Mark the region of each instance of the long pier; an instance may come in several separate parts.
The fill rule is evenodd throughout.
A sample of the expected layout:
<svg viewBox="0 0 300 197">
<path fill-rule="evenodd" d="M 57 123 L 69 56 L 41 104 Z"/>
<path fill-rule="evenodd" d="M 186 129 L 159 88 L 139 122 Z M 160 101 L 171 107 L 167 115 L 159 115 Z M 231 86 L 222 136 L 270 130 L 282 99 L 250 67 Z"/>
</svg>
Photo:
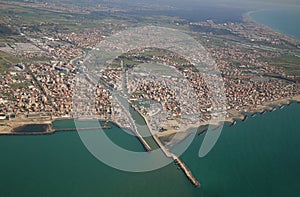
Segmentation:
<svg viewBox="0 0 300 197">
<path fill-rule="evenodd" d="M 158 138 L 157 136 L 153 135 L 152 134 L 153 138 L 159 146 L 164 154 L 167 156 L 165 157 L 171 158 L 177 163 L 182 170 L 186 176 L 191 182 L 191 183 L 197 187 L 200 187 L 201 185 L 198 180 L 194 177 L 192 173 L 184 163 L 181 159 L 174 154 L 168 151 Z"/>
<path fill-rule="evenodd" d="M 186 176 L 191 182 L 194 186 L 198 187 L 202 186 L 201 185 L 198 180 L 194 177 L 192 173 L 184 163 L 181 159 L 174 154 L 168 151 L 159 139 L 155 134 L 151 128 L 152 127 L 148 126 L 149 130 L 151 134 L 151 135 L 162 151 L 165 155 L 166 157 L 171 158 L 177 163 L 182 170 Z M 141 115 L 144 119 L 147 125 L 150 125 L 149 122 L 145 116 L 141 114 Z"/>
<path fill-rule="evenodd" d="M 183 171 L 187 177 L 192 183 L 194 185 L 197 187 L 200 187 L 201 185 L 198 181 L 193 175 L 192 173 L 188 168 L 181 160 L 181 159 L 176 156 L 177 155 L 172 154 L 172 156 L 175 161 L 180 167 Z"/>
<path fill-rule="evenodd" d="M 54 132 L 58 132 L 71 131 L 83 131 L 96 130 L 103 129 L 103 127 L 88 127 L 86 128 L 66 128 L 54 129 L 53 128 Z"/>
<path fill-rule="evenodd" d="M 136 136 L 142 144 L 146 151 L 149 152 L 152 150 L 150 146 L 149 145 L 145 140 L 140 134 L 137 130 L 136 132 L 134 132 Z"/>
<path fill-rule="evenodd" d="M 20 132 L 14 131 L 5 133 L 1 133 L 1 135 L 48 135 L 53 134 L 57 132 L 61 132 L 76 131 L 88 131 L 101 129 L 101 127 L 88 127 L 86 128 L 63 128 L 59 129 L 51 128 L 45 131 L 39 132 L 34 132 L 24 131 Z"/>
</svg>

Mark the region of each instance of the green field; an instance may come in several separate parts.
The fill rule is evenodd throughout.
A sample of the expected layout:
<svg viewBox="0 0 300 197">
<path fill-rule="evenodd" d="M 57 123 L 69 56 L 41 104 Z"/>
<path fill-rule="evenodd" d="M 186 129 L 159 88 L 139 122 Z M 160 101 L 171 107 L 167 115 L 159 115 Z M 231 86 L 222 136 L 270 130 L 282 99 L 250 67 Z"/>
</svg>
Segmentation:
<svg viewBox="0 0 300 197">
<path fill-rule="evenodd" d="M 0 51 L 0 73 L 2 74 L 7 70 L 10 68 L 8 67 L 19 62 L 18 58 L 15 57 L 11 55 L 4 52 Z"/>
<path fill-rule="evenodd" d="M 300 57 L 293 56 L 287 55 L 283 55 L 281 56 L 280 56 L 271 60 L 270 64 L 273 65 L 279 66 L 283 68 L 284 68 L 285 71 L 287 75 L 293 75 L 298 77 L 296 78 L 300 78 Z"/>
<path fill-rule="evenodd" d="M 142 63 L 144 64 L 139 64 L 139 65 L 135 67 L 135 69 L 146 72 L 153 74 L 157 75 L 156 76 L 160 75 L 171 76 L 175 77 L 179 75 L 178 74 L 176 71 L 178 69 L 169 66 L 167 65 L 160 64 L 154 63 Z"/>
</svg>

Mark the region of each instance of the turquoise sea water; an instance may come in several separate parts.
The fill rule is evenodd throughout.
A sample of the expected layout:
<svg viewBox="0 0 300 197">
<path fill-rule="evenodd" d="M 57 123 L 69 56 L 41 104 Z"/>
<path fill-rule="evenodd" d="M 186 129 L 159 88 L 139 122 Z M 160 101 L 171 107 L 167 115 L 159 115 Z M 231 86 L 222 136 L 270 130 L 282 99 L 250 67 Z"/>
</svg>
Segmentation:
<svg viewBox="0 0 300 197">
<path fill-rule="evenodd" d="M 204 158 L 198 158 L 198 150 L 204 136 L 197 137 L 182 158 L 202 184 L 202 188 L 196 188 L 189 182 L 181 171 L 173 163 L 166 167 L 152 172 L 142 173 L 132 173 L 124 172 L 108 167 L 93 157 L 84 146 L 76 132 L 57 133 L 49 136 L 0 136 L 0 153 L 1 157 L 0 164 L 0 196 L 136 196 L 205 196 L 209 197 L 220 196 L 297 196 L 300 191 L 300 156 L 300 135 L 299 131 L 300 125 L 299 117 L 300 111 L 300 104 L 293 104 L 290 106 L 250 118 L 245 122 L 239 122 L 233 127 L 225 127 L 217 144 L 211 152 Z M 123 132 L 118 128 L 114 126 L 111 130 L 106 130 L 107 135 L 116 143 L 130 150 L 143 151 L 142 147 L 136 138 Z M 71 125 L 72 121 L 61 121 L 54 124 L 60 127 L 67 127 Z"/>
<path fill-rule="evenodd" d="M 299 40 L 300 40 L 300 24 L 299 26 L 300 20 L 300 10 L 299 8 L 297 9 L 284 9 L 272 10 L 255 12 L 251 14 L 251 17 L 256 21 L 260 23 L 264 24 L 277 31 L 291 36 Z"/>
</svg>

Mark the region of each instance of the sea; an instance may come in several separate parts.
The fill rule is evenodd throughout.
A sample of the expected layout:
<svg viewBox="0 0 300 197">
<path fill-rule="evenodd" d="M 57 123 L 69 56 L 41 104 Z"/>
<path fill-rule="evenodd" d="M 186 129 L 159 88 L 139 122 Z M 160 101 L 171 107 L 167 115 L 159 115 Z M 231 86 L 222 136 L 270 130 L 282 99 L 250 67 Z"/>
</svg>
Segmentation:
<svg viewBox="0 0 300 197">
<path fill-rule="evenodd" d="M 277 8 L 279 9 L 266 10 L 262 11 L 254 12 L 251 14 L 251 18 L 260 23 L 268 26 L 274 30 L 284 34 L 286 34 L 290 36 L 299 40 L 300 40 L 300 28 L 299 24 L 300 18 L 300 8 Z"/>
<path fill-rule="evenodd" d="M 15 196 L 29 197 L 36 196 L 74 196 L 87 197 L 91 196 L 141 197 L 167 196 L 178 197 L 233 197 L 298 196 L 300 192 L 300 120 L 300 104 L 294 103 L 284 108 L 247 118 L 245 122 L 239 121 L 233 126 L 225 126 L 217 143 L 210 153 L 202 158 L 198 158 L 198 151 L 205 135 L 196 136 L 191 145 L 181 157 L 201 184 L 201 188 L 197 188 L 192 185 L 175 163 L 171 163 L 165 167 L 151 172 L 139 173 L 124 172 L 110 167 L 96 159 L 84 146 L 77 132 L 62 132 L 51 135 L 21 136 L 0 136 L 0 196 L 6 197 Z M 252 17 L 256 20 L 273 28 L 278 31 L 300 38 L 299 22 L 295 18 L 300 16 L 300 12 L 290 19 L 292 13 L 283 13 L 276 11 L 255 12 Z M 111 129 L 104 130 L 113 142 L 129 150 L 140 152 L 145 151 L 137 138 L 125 132 L 115 125 L 110 123 Z M 54 126 L 60 128 L 68 128 L 74 125 L 73 120 L 54 121 Z"/>
</svg>

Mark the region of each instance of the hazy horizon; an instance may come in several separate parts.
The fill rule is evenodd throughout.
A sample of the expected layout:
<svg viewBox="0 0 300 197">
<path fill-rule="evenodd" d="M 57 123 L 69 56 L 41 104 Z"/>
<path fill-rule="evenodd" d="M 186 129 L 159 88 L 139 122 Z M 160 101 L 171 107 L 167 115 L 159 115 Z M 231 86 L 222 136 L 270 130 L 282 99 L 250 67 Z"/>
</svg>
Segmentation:
<svg viewBox="0 0 300 197">
<path fill-rule="evenodd" d="M 119 3 L 124 4 L 145 3 L 154 4 L 152 3 L 174 6 L 180 5 L 181 6 L 192 6 L 190 5 L 198 6 L 202 4 L 207 5 L 216 5 L 229 6 L 246 8 L 253 7 L 255 8 L 261 6 L 293 6 L 300 7 L 300 1 L 296 0 L 266 0 L 263 2 L 259 0 L 187 0 L 183 1 L 179 0 L 150 0 L 152 1 L 144 0 L 38 0 L 36 1 L 45 2 L 53 2 L 74 3 L 82 3 L 80 4 L 88 3 L 86 4 L 93 3 L 114 4 Z M 23 0 L 26 1 L 28 0 Z"/>
</svg>

